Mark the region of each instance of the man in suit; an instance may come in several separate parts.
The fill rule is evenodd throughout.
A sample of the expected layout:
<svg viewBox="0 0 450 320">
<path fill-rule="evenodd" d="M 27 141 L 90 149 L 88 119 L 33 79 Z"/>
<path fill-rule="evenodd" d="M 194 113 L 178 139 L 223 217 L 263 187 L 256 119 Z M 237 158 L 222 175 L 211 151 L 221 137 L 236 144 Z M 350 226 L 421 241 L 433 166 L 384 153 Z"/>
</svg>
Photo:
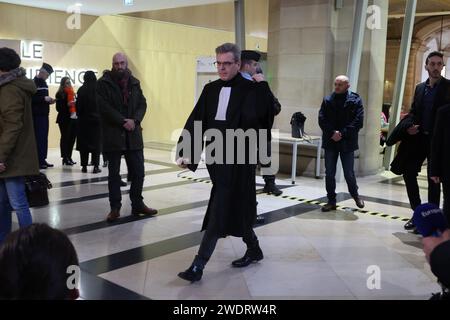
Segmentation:
<svg viewBox="0 0 450 320">
<path fill-rule="evenodd" d="M 450 103 L 450 81 L 441 75 L 444 65 L 443 54 L 439 52 L 435 51 L 429 54 L 426 60 L 425 67 L 430 77 L 424 82 L 417 85 L 415 91 L 413 103 L 409 115 L 413 120 L 413 125 L 407 129 L 407 133 L 412 136 L 417 136 L 418 141 L 416 153 L 423 155 L 420 161 L 422 165 L 426 157 L 428 163 L 430 163 L 431 153 L 431 140 L 434 131 L 436 115 L 441 106 Z M 417 178 L 418 172 L 415 170 L 406 170 L 403 175 L 411 207 L 413 210 L 421 204 L 419 189 Z M 427 166 L 428 186 L 428 202 L 433 203 L 439 206 L 440 202 L 440 184 L 431 181 L 430 166 Z M 415 227 L 411 219 L 404 226 L 406 230 L 414 230 Z"/>
</svg>

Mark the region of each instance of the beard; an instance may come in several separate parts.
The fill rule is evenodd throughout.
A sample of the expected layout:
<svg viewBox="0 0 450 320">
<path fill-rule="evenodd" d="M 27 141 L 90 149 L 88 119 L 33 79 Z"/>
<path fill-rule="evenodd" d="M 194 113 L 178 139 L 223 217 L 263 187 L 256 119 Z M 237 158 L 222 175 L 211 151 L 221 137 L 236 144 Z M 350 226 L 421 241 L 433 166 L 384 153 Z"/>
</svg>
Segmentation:
<svg viewBox="0 0 450 320">
<path fill-rule="evenodd" d="M 111 72 L 112 77 L 117 80 L 121 80 L 126 76 L 127 72 L 127 70 L 123 70 L 121 69 L 117 70 L 113 69 Z"/>
</svg>

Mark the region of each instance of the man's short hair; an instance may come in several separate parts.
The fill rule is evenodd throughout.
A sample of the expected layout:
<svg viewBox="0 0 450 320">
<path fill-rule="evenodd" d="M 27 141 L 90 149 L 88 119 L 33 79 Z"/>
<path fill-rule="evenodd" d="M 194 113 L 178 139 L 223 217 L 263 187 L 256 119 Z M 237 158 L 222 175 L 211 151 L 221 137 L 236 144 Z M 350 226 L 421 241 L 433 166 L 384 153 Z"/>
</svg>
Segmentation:
<svg viewBox="0 0 450 320">
<path fill-rule="evenodd" d="M 443 59 L 444 55 L 440 52 L 438 51 L 434 51 L 432 52 L 428 55 L 426 59 L 426 63 L 425 64 L 427 65 L 429 61 L 429 59 L 435 56 L 437 56 Z"/>
<path fill-rule="evenodd" d="M 235 62 L 240 62 L 241 52 L 240 47 L 235 44 L 231 43 L 224 43 L 216 48 L 215 52 L 217 53 L 215 54 L 222 54 L 230 52 L 233 53 L 234 58 Z"/>
<path fill-rule="evenodd" d="M 0 49 L 0 71 L 7 72 L 8 72 L 19 67 L 21 63 L 21 60 L 19 56 L 13 49 L 5 47 L 1 48 Z"/>
</svg>

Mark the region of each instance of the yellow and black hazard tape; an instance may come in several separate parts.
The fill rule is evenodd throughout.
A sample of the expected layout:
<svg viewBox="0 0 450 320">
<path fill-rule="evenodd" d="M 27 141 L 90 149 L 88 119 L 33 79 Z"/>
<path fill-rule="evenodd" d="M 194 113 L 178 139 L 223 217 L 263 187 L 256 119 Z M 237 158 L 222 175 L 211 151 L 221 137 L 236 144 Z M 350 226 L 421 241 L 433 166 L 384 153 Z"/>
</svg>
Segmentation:
<svg viewBox="0 0 450 320">
<path fill-rule="evenodd" d="M 405 222 L 410 220 L 410 218 L 398 216 L 390 215 L 385 213 L 360 209 L 337 205 L 337 209 L 340 210 L 345 211 L 349 209 L 353 212 L 365 214 L 373 216 L 376 216 L 388 219 L 401 221 Z M 293 196 L 286 195 L 282 195 L 278 196 L 272 195 L 272 196 L 280 198 L 285 199 L 296 201 L 309 204 L 318 205 L 322 207 L 326 205 L 326 203 L 315 200 L 311 200 Z M 184 176 L 180 176 L 180 178 L 187 179 L 196 182 L 201 182 L 211 184 L 211 180 L 199 178 L 195 178 Z"/>
</svg>

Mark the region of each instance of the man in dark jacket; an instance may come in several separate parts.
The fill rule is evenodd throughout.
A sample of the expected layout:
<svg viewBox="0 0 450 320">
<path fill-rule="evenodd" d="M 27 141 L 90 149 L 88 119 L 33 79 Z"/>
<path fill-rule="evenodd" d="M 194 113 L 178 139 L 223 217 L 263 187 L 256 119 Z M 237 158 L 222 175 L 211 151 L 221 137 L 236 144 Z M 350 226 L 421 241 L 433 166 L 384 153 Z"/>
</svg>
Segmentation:
<svg viewBox="0 0 450 320">
<path fill-rule="evenodd" d="M 354 151 L 358 149 L 358 132 L 363 126 L 363 118 L 364 114 L 362 101 L 359 94 L 349 91 L 350 86 L 348 76 L 341 75 L 336 78 L 334 83 L 335 89 L 334 93 L 324 98 L 319 113 L 319 125 L 323 132 L 323 148 L 325 152 L 326 184 L 328 203 L 322 209 L 324 212 L 336 209 L 336 183 L 335 178 L 337 161 L 340 156 L 345 178 L 349 192 L 354 199 L 357 206 L 360 208 L 364 208 L 364 201 L 359 197 L 358 188 L 354 171 Z"/>
<path fill-rule="evenodd" d="M 443 55 L 439 52 L 433 52 L 428 55 L 424 68 L 428 71 L 429 77 L 426 81 L 417 85 L 415 91 L 413 103 L 410 112 L 409 116 L 412 117 L 414 123 L 407 131 L 409 135 L 417 136 L 418 143 L 414 153 L 421 154 L 420 164 L 421 166 L 426 158 L 430 163 L 431 149 L 431 140 L 434 131 L 436 115 L 440 107 L 450 103 L 450 81 L 441 76 L 444 65 Z M 418 171 L 414 170 L 409 170 L 402 175 L 404 179 L 409 199 L 413 210 L 421 203 L 419 188 L 417 180 Z M 440 206 L 440 184 L 432 181 L 430 173 L 430 166 L 427 167 L 428 185 L 428 202 Z M 405 230 L 414 230 L 414 225 L 410 219 L 405 225 Z M 413 158 L 413 153 L 410 157 Z"/>
<path fill-rule="evenodd" d="M 242 76 L 246 79 L 250 81 L 254 81 L 258 82 L 265 81 L 261 68 L 259 68 L 259 61 L 261 57 L 261 54 L 255 51 L 251 50 L 243 50 L 241 53 L 241 67 L 240 72 Z M 266 174 L 263 174 L 263 176 L 265 183 L 263 190 L 264 193 L 271 194 L 278 196 L 282 194 L 282 191 L 276 186 L 275 181 L 275 174 Z M 279 114 L 281 110 L 281 105 L 274 95 L 274 114 L 275 116 Z M 267 146 L 268 156 L 271 156 L 271 145 L 270 140 Z M 270 163 L 265 165 L 261 164 L 263 171 L 265 170 L 269 171 Z"/>
<path fill-rule="evenodd" d="M 0 48 L 0 245 L 11 229 L 11 214 L 12 210 L 16 211 L 20 228 L 32 224 L 32 218 L 26 196 L 24 176 L 39 174 L 36 145 L 34 136 L 31 105 L 31 99 L 36 90 L 34 83 L 25 76 L 25 70 L 19 67 L 21 62 L 20 58 L 14 50 L 7 48 Z"/>
<path fill-rule="evenodd" d="M 205 266 L 212 254 L 219 238 L 229 236 L 242 237 L 247 246 L 247 250 L 243 257 L 232 262 L 233 267 L 245 267 L 252 263 L 263 259 L 263 254 L 253 227 L 256 217 L 256 184 L 255 180 L 256 160 L 252 161 L 246 157 L 257 148 L 257 142 L 251 141 L 238 148 L 233 135 L 229 136 L 229 132 L 259 132 L 259 130 L 270 131 L 273 121 L 273 101 L 267 82 L 255 83 L 244 79 L 239 72 L 241 52 L 236 44 L 226 43 L 216 48 L 216 65 L 220 79 L 206 85 L 195 107 L 187 121 L 177 149 L 177 162 L 180 167 L 196 171 L 203 146 L 203 138 L 207 135 L 206 160 L 207 167 L 213 186 L 202 228 L 205 232 L 197 255 L 189 268 L 177 276 L 192 282 L 200 280 Z M 212 143 L 212 132 L 218 133 Z M 213 156 L 211 150 L 211 144 L 215 147 Z M 237 162 L 236 157 L 246 160 Z M 268 143 L 260 140 L 259 143 Z"/>
<path fill-rule="evenodd" d="M 46 82 L 53 70 L 52 66 L 44 62 L 37 76 L 33 79 L 37 89 L 36 93 L 33 97 L 32 102 L 33 118 L 35 134 L 38 151 L 39 165 L 41 169 L 46 169 L 54 166 L 51 164 L 46 161 L 48 149 L 49 116 L 50 109 L 49 106 L 57 101 L 49 96 L 48 86 Z"/>
<path fill-rule="evenodd" d="M 431 158 L 429 166 L 431 179 L 434 183 L 438 184 L 442 182 L 444 201 L 443 210 L 448 222 L 450 222 L 450 125 L 450 105 L 446 105 L 437 112 L 434 134 L 432 139 Z"/>
<path fill-rule="evenodd" d="M 107 217 L 107 222 L 112 222 L 120 218 L 121 200 L 121 194 L 120 187 L 121 183 L 120 170 L 121 156 L 125 156 L 128 169 L 128 175 L 131 181 L 130 196 L 132 207 L 132 215 L 155 215 L 157 210 L 147 207 L 143 201 L 142 192 L 145 174 L 144 166 L 143 141 L 141 124 L 147 108 L 146 100 L 142 92 L 139 80 L 132 76 L 131 72 L 128 68 L 128 60 L 124 53 L 116 53 L 113 57 L 112 70 L 105 73 L 97 82 L 97 100 L 102 118 L 103 138 L 103 152 L 107 155 L 109 173 L 108 178 L 109 198 L 111 210 Z"/>
</svg>

